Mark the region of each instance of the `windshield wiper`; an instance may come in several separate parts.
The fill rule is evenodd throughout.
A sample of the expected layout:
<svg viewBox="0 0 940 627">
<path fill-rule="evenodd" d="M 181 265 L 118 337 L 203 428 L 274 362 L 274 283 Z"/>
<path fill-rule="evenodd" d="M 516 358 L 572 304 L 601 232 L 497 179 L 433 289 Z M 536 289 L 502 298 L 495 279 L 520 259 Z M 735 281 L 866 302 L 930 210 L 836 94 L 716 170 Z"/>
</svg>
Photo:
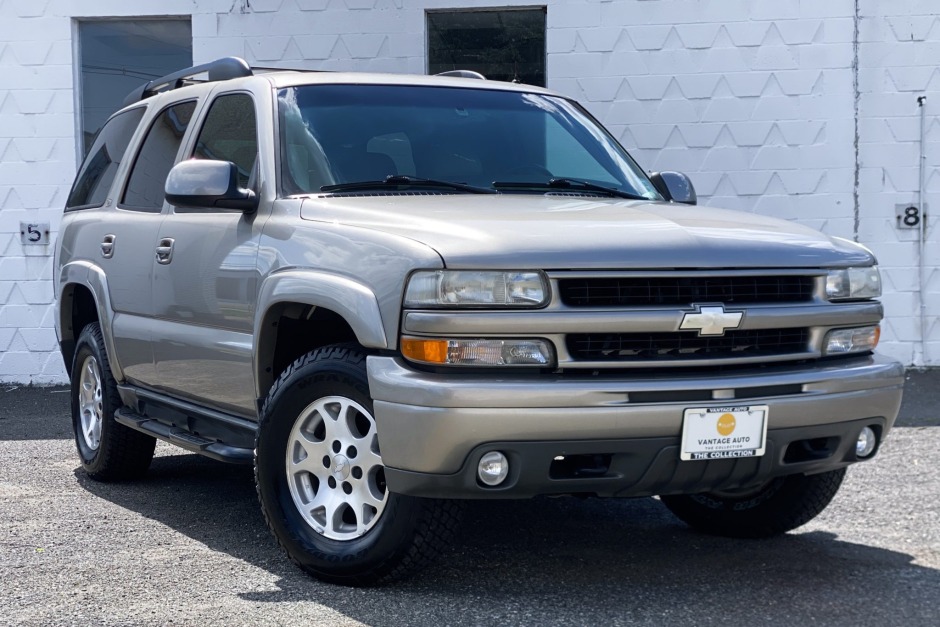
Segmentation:
<svg viewBox="0 0 940 627">
<path fill-rule="evenodd" d="M 544 189 L 542 188 L 580 190 L 608 194 L 612 196 L 637 200 L 652 200 L 644 196 L 621 190 L 600 185 L 582 180 L 564 177 L 555 177 L 546 182 L 494 182 L 493 187 L 497 189 Z"/>
<path fill-rule="evenodd" d="M 350 191 L 374 189 L 385 189 L 406 186 L 446 188 L 469 193 L 486 194 L 493 194 L 498 192 L 494 189 L 481 187 L 455 182 L 421 178 L 404 175 L 389 175 L 383 180 L 352 182 L 321 186 L 320 191 L 325 192 Z"/>
</svg>

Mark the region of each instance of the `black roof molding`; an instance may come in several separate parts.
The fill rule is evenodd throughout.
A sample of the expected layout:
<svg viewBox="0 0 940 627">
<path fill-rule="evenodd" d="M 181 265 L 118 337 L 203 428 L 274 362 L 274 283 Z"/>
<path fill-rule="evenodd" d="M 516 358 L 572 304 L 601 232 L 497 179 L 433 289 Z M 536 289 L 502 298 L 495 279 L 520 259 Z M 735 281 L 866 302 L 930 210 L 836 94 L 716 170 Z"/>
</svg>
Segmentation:
<svg viewBox="0 0 940 627">
<path fill-rule="evenodd" d="M 164 85 L 168 89 L 175 89 L 182 86 L 185 79 L 189 79 L 201 73 L 207 73 L 209 82 L 221 81 L 254 75 L 252 70 L 245 60 L 237 57 L 226 57 L 208 63 L 184 69 L 150 81 L 133 90 L 124 100 L 123 106 L 127 106 L 158 93 Z"/>
<path fill-rule="evenodd" d="M 321 73 L 329 73 L 329 71 L 296 67 L 283 67 L 263 66 L 251 65 L 252 72 L 302 72 L 306 73 L 310 72 Z"/>
<path fill-rule="evenodd" d="M 482 74 L 476 71 L 461 69 L 447 71 L 435 74 L 435 76 L 444 77 L 448 77 L 469 78 L 473 79 L 486 80 L 486 77 Z"/>
</svg>

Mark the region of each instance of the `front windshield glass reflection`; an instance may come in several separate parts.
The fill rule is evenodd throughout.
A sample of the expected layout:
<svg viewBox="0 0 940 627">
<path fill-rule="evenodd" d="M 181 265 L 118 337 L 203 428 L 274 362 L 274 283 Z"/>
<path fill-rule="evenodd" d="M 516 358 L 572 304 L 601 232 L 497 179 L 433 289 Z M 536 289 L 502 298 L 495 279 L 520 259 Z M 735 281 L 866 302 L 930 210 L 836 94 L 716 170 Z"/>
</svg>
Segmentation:
<svg viewBox="0 0 940 627">
<path fill-rule="evenodd" d="M 511 193 L 544 193 L 544 186 L 553 178 L 571 178 L 651 199 L 660 199 L 651 182 L 613 138 L 572 102 L 562 98 L 510 91 L 395 85 L 312 85 L 281 89 L 278 94 L 281 149 L 281 185 L 284 195 L 318 193 L 322 186 L 382 180 L 389 176 L 407 176 L 491 188 L 494 182 L 533 183 L 532 188 L 512 186 Z"/>
</svg>

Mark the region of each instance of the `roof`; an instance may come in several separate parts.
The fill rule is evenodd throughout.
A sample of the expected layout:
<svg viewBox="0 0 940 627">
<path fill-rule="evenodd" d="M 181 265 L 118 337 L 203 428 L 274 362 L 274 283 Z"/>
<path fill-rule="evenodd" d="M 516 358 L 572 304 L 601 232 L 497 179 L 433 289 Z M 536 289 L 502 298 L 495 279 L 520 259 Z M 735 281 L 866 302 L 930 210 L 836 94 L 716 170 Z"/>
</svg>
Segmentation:
<svg viewBox="0 0 940 627">
<path fill-rule="evenodd" d="M 323 84 L 353 84 L 386 85 L 427 86 L 483 89 L 552 95 L 559 95 L 555 92 L 539 87 L 530 85 L 468 78 L 408 74 L 341 72 L 289 71 L 272 71 L 259 75 L 270 80 L 276 88 L 290 87 L 302 85 Z"/>
<path fill-rule="evenodd" d="M 145 83 L 131 92 L 123 103 L 127 106 L 157 94 L 193 85 L 252 78 L 267 80 L 277 89 L 302 85 L 333 84 L 394 85 L 464 88 L 558 95 L 554 92 L 540 87 L 474 78 L 439 75 L 429 76 L 423 75 L 345 72 L 327 72 L 299 69 L 252 68 L 242 59 L 235 57 L 227 57 L 181 70 Z"/>
</svg>

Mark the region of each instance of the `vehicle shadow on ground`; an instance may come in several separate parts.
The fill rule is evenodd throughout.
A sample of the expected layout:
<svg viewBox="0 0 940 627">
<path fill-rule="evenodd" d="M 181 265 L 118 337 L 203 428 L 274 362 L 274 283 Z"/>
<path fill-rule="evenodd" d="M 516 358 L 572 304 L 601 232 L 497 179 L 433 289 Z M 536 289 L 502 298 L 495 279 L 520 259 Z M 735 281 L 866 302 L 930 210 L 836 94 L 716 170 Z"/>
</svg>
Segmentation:
<svg viewBox="0 0 940 627">
<path fill-rule="evenodd" d="M 316 602 L 369 625 L 432 624 L 662 623 L 687 624 L 771 622 L 797 624 L 821 620 L 843 624 L 933 624 L 936 592 L 940 587 L 940 571 L 915 565 L 908 554 L 840 541 L 834 534 L 822 532 L 797 533 L 766 541 L 738 541 L 701 535 L 682 526 L 657 500 L 542 499 L 469 503 L 459 535 L 438 563 L 406 582 L 369 589 L 354 589 L 320 583 L 299 572 L 275 544 L 260 515 L 250 467 L 224 465 L 193 455 L 157 456 L 145 481 L 106 485 L 89 480 L 78 468 L 75 474 L 80 484 L 91 493 L 157 521 L 215 550 L 231 555 L 278 577 L 277 590 L 240 594 L 243 599 L 256 603 Z"/>
</svg>

